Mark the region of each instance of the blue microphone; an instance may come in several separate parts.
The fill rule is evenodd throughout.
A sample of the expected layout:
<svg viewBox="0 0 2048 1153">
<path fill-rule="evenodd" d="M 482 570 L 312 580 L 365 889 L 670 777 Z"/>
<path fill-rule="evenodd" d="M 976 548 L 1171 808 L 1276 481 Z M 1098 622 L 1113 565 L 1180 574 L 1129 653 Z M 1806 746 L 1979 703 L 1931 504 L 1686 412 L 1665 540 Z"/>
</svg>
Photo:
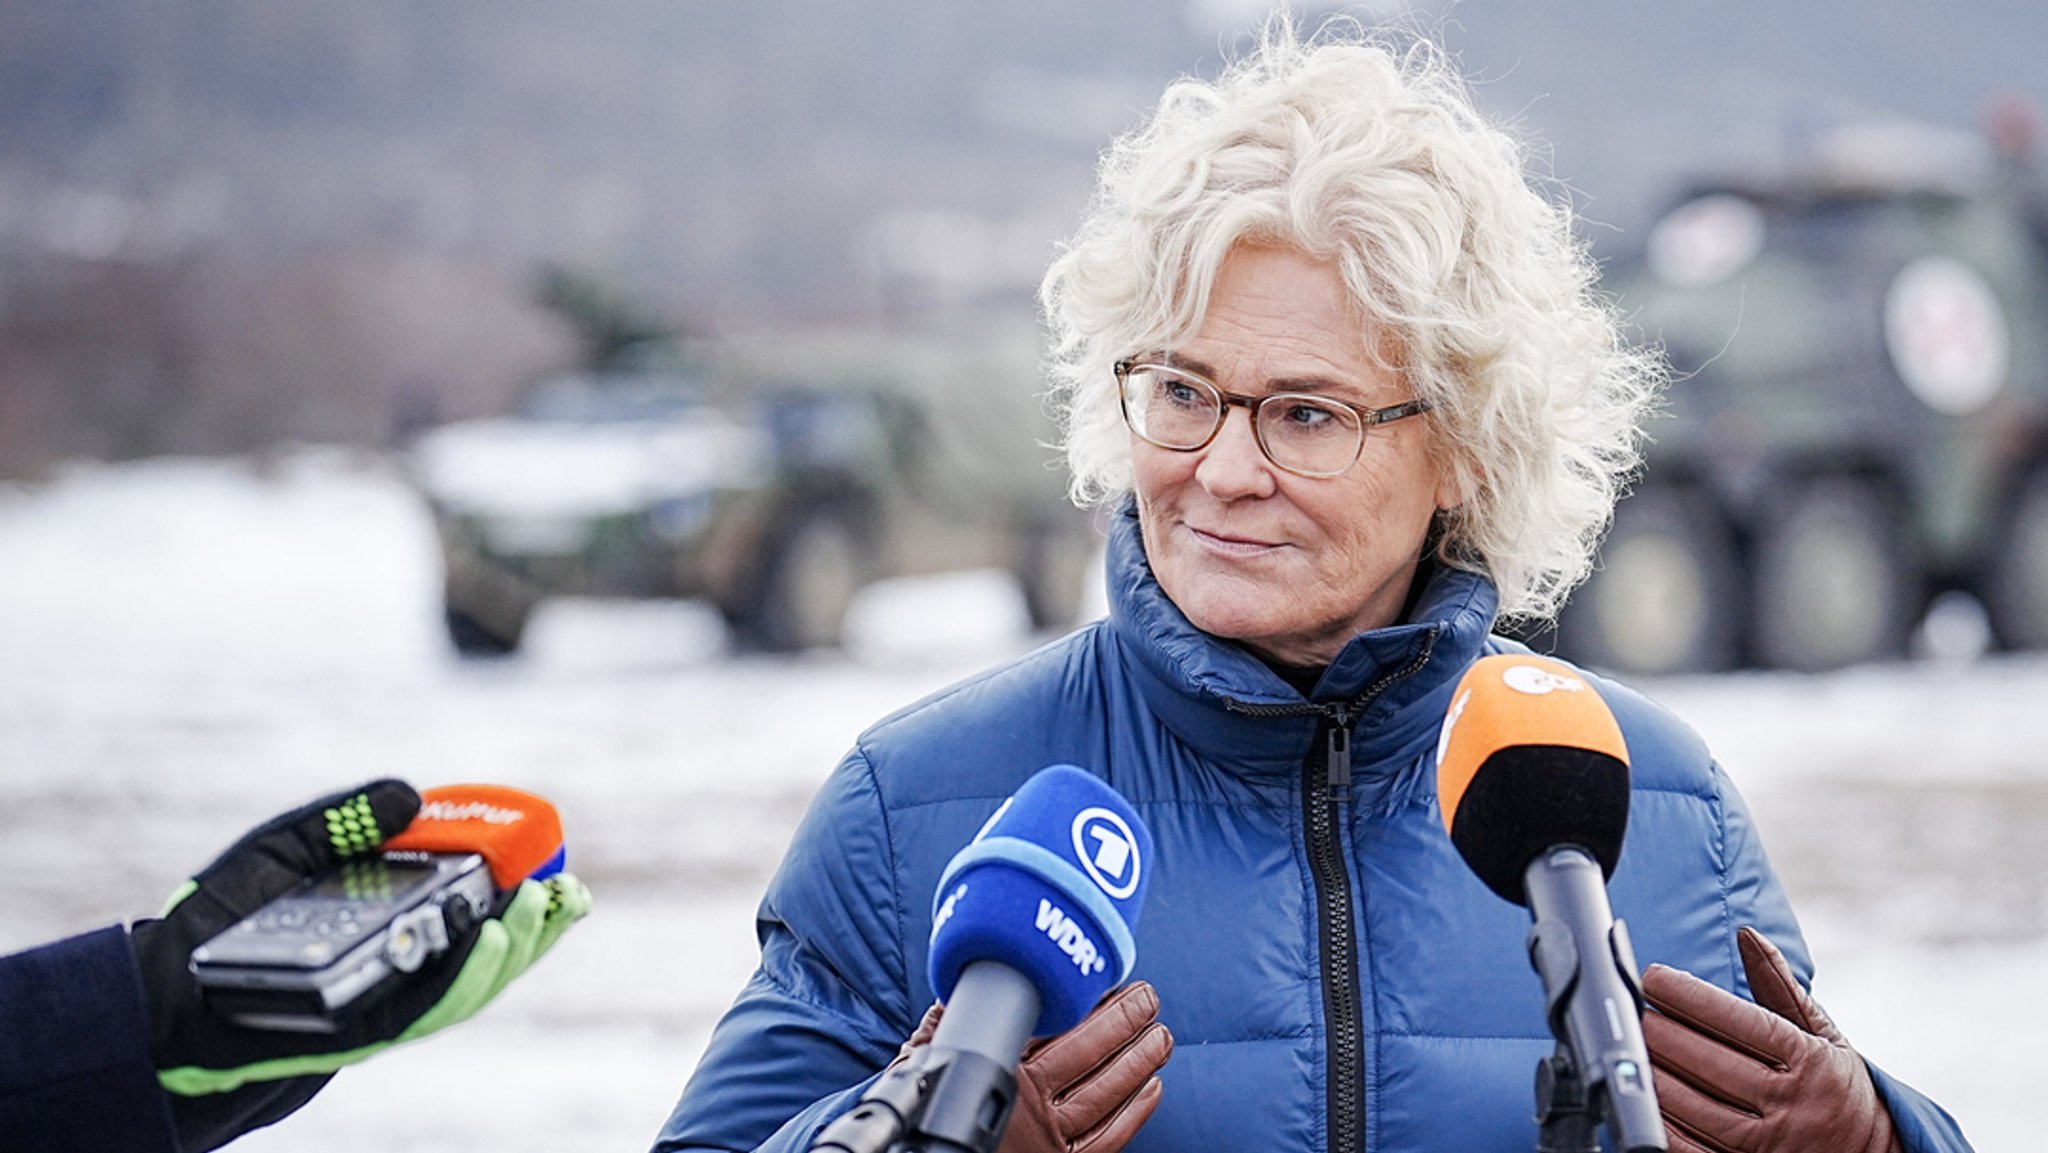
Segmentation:
<svg viewBox="0 0 2048 1153">
<path fill-rule="evenodd" d="M 1128 802 L 1099 778 L 1073 765 L 1054 765 L 1035 774 L 997 809 L 973 840 L 949 861 L 935 892 L 928 974 L 945 1010 L 929 1045 L 873 1086 L 855 1109 L 826 1128 L 810 1148 L 838 1153 L 875 1153 L 896 1149 L 994 1153 L 1007 1123 L 1016 1092 L 1015 1071 L 1029 1038 L 1064 1032 L 1080 1022 L 1104 996 L 1127 980 L 1137 957 L 1132 931 L 1144 899 L 1152 853 L 1151 835 Z"/>
<path fill-rule="evenodd" d="M 953 1012 L 964 990 L 978 983 L 971 970 L 996 965 L 1013 971 L 1037 997 L 1038 1009 L 1023 1023 L 1026 1037 L 1058 1034 L 1078 1024 L 1100 999 L 1127 980 L 1137 957 L 1132 931 L 1144 899 L 1152 850 L 1151 834 L 1126 800 L 1100 779 L 1073 765 L 1057 765 L 1039 771 L 996 811 L 973 841 L 948 863 L 935 892 L 929 971 L 932 986 L 948 1008 L 939 1028 L 966 1014 Z"/>
</svg>

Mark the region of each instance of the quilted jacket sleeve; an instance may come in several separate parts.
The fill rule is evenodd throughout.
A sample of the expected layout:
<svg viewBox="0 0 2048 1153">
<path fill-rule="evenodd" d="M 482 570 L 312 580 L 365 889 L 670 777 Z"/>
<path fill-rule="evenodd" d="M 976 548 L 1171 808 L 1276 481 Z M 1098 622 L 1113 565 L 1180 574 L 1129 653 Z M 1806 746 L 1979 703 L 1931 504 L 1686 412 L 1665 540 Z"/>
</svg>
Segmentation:
<svg viewBox="0 0 2048 1153">
<path fill-rule="evenodd" d="M 174 1153 L 178 1145 L 149 1048 L 149 1024 L 141 982 L 125 930 L 111 927 L 0 959 L 0 1147 L 55 1153 L 113 1150 Z"/>
<path fill-rule="evenodd" d="M 654 1147 L 656 1153 L 710 1150 L 804 1151 L 820 1127 L 850 1108 L 914 1027 L 900 939 L 902 921 L 887 820 L 870 768 L 858 753 L 848 756 L 815 797 L 758 911 L 761 964 L 712 1034 L 709 1045 Z"/>
<path fill-rule="evenodd" d="M 1721 797 L 1723 826 L 1728 861 L 1727 894 L 1735 926 L 1752 925 L 1771 939 L 1791 962 L 1799 978 L 1812 988 L 1813 968 L 1810 953 L 1756 833 L 1744 800 L 1716 767 L 1715 774 Z M 1873 1080 L 1892 1117 L 1906 1153 L 1971 1153 L 1971 1148 L 1954 1119 L 1930 1099 L 1867 1061 Z M 1728 948 L 1734 949 L 1732 926 Z M 1739 962 L 1733 971 L 1742 973 Z"/>
</svg>

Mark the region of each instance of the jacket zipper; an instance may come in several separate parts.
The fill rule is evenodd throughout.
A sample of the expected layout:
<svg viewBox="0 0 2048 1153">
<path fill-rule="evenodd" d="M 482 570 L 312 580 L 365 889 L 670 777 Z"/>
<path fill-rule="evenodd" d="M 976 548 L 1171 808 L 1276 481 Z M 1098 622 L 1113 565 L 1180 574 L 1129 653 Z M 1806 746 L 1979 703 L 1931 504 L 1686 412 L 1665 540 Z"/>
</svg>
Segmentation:
<svg viewBox="0 0 2048 1153">
<path fill-rule="evenodd" d="M 1311 866 L 1319 898 L 1320 947 L 1328 1049 L 1328 1147 L 1331 1153 L 1363 1153 L 1363 1023 L 1359 1003 L 1355 929 L 1352 920 L 1351 888 L 1340 845 L 1340 791 L 1348 799 L 1350 768 L 1347 710 L 1340 709 L 1324 718 L 1327 735 L 1323 780 L 1317 781 L 1313 756 L 1305 766 L 1305 820 Z"/>
<path fill-rule="evenodd" d="M 1327 1129 L 1329 1153 L 1364 1153 L 1364 1030 L 1359 993 L 1356 935 L 1352 917 L 1351 883 L 1342 855 L 1341 811 L 1349 801 L 1351 778 L 1350 727 L 1382 692 L 1423 668 L 1429 660 L 1438 633 L 1431 629 L 1413 662 L 1381 678 L 1348 704 L 1256 705 L 1229 703 L 1232 712 L 1263 717 L 1318 715 L 1323 754 L 1320 767 L 1313 752 L 1304 764 L 1304 816 L 1310 862 L 1318 896 L 1321 958 L 1328 1052 Z"/>
</svg>

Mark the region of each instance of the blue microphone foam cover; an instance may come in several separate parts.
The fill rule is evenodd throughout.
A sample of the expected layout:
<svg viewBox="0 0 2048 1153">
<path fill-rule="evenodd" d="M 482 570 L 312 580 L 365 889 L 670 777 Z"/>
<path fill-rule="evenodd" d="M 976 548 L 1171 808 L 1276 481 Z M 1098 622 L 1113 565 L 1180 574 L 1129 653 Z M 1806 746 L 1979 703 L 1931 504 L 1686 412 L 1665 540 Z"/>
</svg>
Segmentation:
<svg viewBox="0 0 2048 1153">
<path fill-rule="evenodd" d="M 1002 963 L 1025 975 L 1040 993 L 1042 1010 L 1033 1032 L 1038 1037 L 1066 1031 L 1085 1017 L 1100 998 L 1126 980 L 1137 957 L 1132 932 L 1144 899 L 1152 849 L 1150 833 L 1126 800 L 1100 779 L 1072 765 L 1054 765 L 1033 775 L 949 863 L 935 892 L 929 975 L 940 1000 L 948 1000 L 966 964 L 986 960 Z"/>
</svg>

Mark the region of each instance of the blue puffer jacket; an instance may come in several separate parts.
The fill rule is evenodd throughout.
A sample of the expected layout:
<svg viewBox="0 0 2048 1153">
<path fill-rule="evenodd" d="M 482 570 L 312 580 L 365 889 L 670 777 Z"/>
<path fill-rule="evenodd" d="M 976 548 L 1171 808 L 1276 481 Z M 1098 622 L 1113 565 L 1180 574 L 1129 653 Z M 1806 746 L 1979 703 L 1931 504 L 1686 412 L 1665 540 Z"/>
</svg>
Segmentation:
<svg viewBox="0 0 2048 1153">
<path fill-rule="evenodd" d="M 762 964 L 721 1023 L 655 1148 L 660 1153 L 688 1150 L 802 1150 L 893 1056 L 934 996 L 925 976 L 933 891 L 942 868 L 1003 800 L 1039 768 L 1064 761 L 1091 768 L 1133 802 L 1157 842 L 1134 975 L 1154 983 L 1177 1046 L 1163 1073 L 1164 1099 L 1132 1150 L 1322 1151 L 1344 1143 L 1348 1124 L 1369 1151 L 1520 1151 L 1534 1147 L 1532 1071 L 1553 1048 L 1524 946 L 1529 916 L 1489 892 L 1456 855 L 1439 818 L 1431 757 L 1453 687 L 1474 659 L 1512 646 L 1489 633 L 1498 598 L 1483 578 L 1436 571 L 1407 623 L 1354 638 L 1308 701 L 1247 652 L 1196 631 L 1156 586 L 1128 509 L 1113 526 L 1109 562 L 1111 618 L 889 717 L 867 732 L 817 795 L 759 909 Z M 1809 954 L 1741 800 L 1693 732 L 1637 694 L 1599 681 L 1632 750 L 1634 791 L 1627 841 L 1610 889 L 1643 963 L 1664 962 L 1741 991 L 1735 929 L 1756 925 L 1809 977 Z M 1878 1073 L 1877 1081 L 1909 1151 L 1967 1150 L 1955 1123 L 1924 1097 Z M 1332 724 L 1351 731 L 1349 790 L 1332 787 L 1326 749 Z"/>
</svg>

